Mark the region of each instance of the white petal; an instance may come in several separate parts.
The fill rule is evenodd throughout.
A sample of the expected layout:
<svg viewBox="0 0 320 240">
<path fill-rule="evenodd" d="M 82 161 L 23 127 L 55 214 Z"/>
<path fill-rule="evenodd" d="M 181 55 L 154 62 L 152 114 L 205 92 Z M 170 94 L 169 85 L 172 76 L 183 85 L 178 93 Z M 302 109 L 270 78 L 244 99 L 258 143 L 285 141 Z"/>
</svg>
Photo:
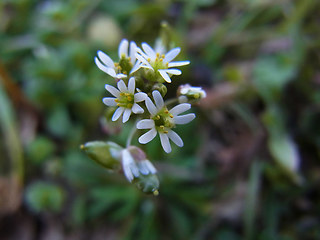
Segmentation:
<svg viewBox="0 0 320 240">
<path fill-rule="evenodd" d="M 156 58 L 156 54 L 152 48 L 146 43 L 142 43 L 142 47 L 145 52 L 151 60 L 155 60 Z"/>
<path fill-rule="evenodd" d="M 110 92 L 113 96 L 118 97 L 116 98 L 120 97 L 120 91 L 114 87 L 110 85 L 106 84 L 105 87 L 106 90 Z"/>
<path fill-rule="evenodd" d="M 154 120 L 150 119 L 142 119 L 144 120 L 140 120 L 137 124 L 136 127 L 139 129 L 150 129 L 154 127 L 155 125 Z"/>
<path fill-rule="evenodd" d="M 140 114 L 144 112 L 144 109 L 141 107 L 136 103 L 134 103 L 132 107 L 132 112 L 134 112 L 136 114 Z"/>
<path fill-rule="evenodd" d="M 129 43 L 127 39 L 124 39 L 120 42 L 118 50 L 119 59 L 121 59 L 122 55 L 125 55 L 123 56 L 128 57 L 128 49 Z"/>
<path fill-rule="evenodd" d="M 163 108 L 164 104 L 164 103 L 161 93 L 158 91 L 156 90 L 152 92 L 153 97 L 157 108 L 159 110 Z"/>
<path fill-rule="evenodd" d="M 142 67 L 142 63 L 139 61 L 137 61 L 134 65 L 130 72 L 130 74 L 132 74 L 138 70 Z"/>
<path fill-rule="evenodd" d="M 171 151 L 171 147 L 168 136 L 166 135 L 168 134 L 160 133 L 159 134 L 161 142 L 161 144 L 163 148 L 166 153 L 170 153 Z"/>
<path fill-rule="evenodd" d="M 151 66 L 149 62 L 146 60 L 148 59 L 146 59 L 142 56 L 140 54 L 136 53 L 136 55 L 135 55 L 137 59 L 141 62 L 146 65 Z"/>
<path fill-rule="evenodd" d="M 147 166 L 145 162 L 147 160 L 143 160 L 143 161 L 137 163 L 137 165 L 139 169 L 139 170 L 143 175 L 147 175 L 149 172 L 148 166 Z"/>
<path fill-rule="evenodd" d="M 129 56 L 131 60 L 131 63 L 134 65 L 136 59 L 135 55 L 137 46 L 135 42 L 131 41 L 130 44 L 130 52 Z"/>
<path fill-rule="evenodd" d="M 119 119 L 119 118 L 122 114 L 124 110 L 124 108 L 123 107 L 119 107 L 114 113 L 112 117 L 112 121 L 115 121 Z"/>
<path fill-rule="evenodd" d="M 182 71 L 181 73 L 181 70 L 177 69 L 167 69 L 169 70 L 165 70 L 168 74 L 177 75 L 181 75 Z"/>
<path fill-rule="evenodd" d="M 157 171 L 155 167 L 153 165 L 149 160 L 145 160 L 145 164 L 146 164 L 148 168 L 150 173 L 155 174 Z"/>
<path fill-rule="evenodd" d="M 164 60 L 162 61 L 166 62 L 169 62 L 173 60 L 180 52 L 181 49 L 178 47 L 179 48 L 175 48 L 171 50 L 166 54 Z"/>
<path fill-rule="evenodd" d="M 106 97 L 104 98 L 103 99 L 103 103 L 108 106 L 117 106 L 117 103 L 115 101 L 116 98 Z"/>
<path fill-rule="evenodd" d="M 135 88 L 135 79 L 136 78 L 132 77 L 129 79 L 128 86 L 128 92 L 134 94 Z"/>
<path fill-rule="evenodd" d="M 143 52 L 141 48 L 137 47 L 136 50 L 136 54 L 135 54 L 137 58 L 137 54 L 140 54 L 146 61 L 148 58 L 148 56 Z"/>
<path fill-rule="evenodd" d="M 171 130 L 169 130 L 167 136 L 168 134 L 168 136 L 177 146 L 182 147 L 184 145 L 182 140 L 179 135 L 175 132 Z"/>
<path fill-rule="evenodd" d="M 138 143 L 145 144 L 149 142 L 154 139 L 154 138 L 157 134 L 157 132 L 155 128 L 153 128 L 147 132 L 141 136 L 140 136 L 138 140 L 140 142 Z"/>
<path fill-rule="evenodd" d="M 130 167 L 130 165 L 133 161 L 134 164 L 134 161 L 130 153 L 127 149 L 126 149 L 122 151 L 122 161 L 121 161 L 124 174 L 130 183 L 134 178 Z"/>
<path fill-rule="evenodd" d="M 190 64 L 190 61 L 177 61 L 175 62 L 170 62 L 168 65 L 169 69 L 171 67 L 175 67 L 182 66 Z"/>
<path fill-rule="evenodd" d="M 138 102 L 145 101 L 147 98 L 148 97 L 146 93 L 142 92 L 140 92 L 135 94 L 134 95 L 134 102 Z"/>
<path fill-rule="evenodd" d="M 175 124 L 186 124 L 190 122 L 195 118 L 195 114 L 193 113 L 189 113 L 191 114 L 188 114 L 180 116 L 175 116 L 173 119 Z"/>
<path fill-rule="evenodd" d="M 120 80 L 117 84 L 118 89 L 122 92 L 127 92 L 128 90 L 123 80 Z"/>
<path fill-rule="evenodd" d="M 188 110 L 191 108 L 191 104 L 187 103 L 184 103 L 180 104 L 172 108 L 169 112 L 174 116 L 175 116 Z"/>
<path fill-rule="evenodd" d="M 147 97 L 145 101 L 146 106 L 148 110 L 152 116 L 156 115 L 158 112 L 157 108 L 156 107 L 149 97 Z"/>
<path fill-rule="evenodd" d="M 115 67 L 114 64 L 113 60 L 106 54 L 104 53 L 105 52 L 99 51 L 97 52 L 98 56 L 102 62 L 103 63 L 108 67 L 110 68 L 114 68 Z"/>
<path fill-rule="evenodd" d="M 117 76 L 116 75 L 115 70 L 112 68 L 108 67 L 104 65 L 103 65 L 97 57 L 95 57 L 95 59 L 94 59 L 96 64 L 100 70 L 104 71 L 104 72 L 113 77 Z"/>
<path fill-rule="evenodd" d="M 130 117 L 132 110 L 127 108 L 127 109 L 124 110 L 122 122 L 124 123 L 128 121 Z"/>
<path fill-rule="evenodd" d="M 158 70 L 160 74 L 166 82 L 171 83 L 171 80 L 169 76 L 166 72 L 168 70 Z"/>
<path fill-rule="evenodd" d="M 160 55 L 165 53 L 166 49 L 165 51 L 165 47 L 161 39 L 162 38 L 158 38 L 155 43 L 155 47 L 154 48 L 155 52 L 160 54 Z"/>
<path fill-rule="evenodd" d="M 116 74 L 115 78 L 120 79 L 127 77 L 127 75 L 119 73 L 120 74 Z"/>
</svg>

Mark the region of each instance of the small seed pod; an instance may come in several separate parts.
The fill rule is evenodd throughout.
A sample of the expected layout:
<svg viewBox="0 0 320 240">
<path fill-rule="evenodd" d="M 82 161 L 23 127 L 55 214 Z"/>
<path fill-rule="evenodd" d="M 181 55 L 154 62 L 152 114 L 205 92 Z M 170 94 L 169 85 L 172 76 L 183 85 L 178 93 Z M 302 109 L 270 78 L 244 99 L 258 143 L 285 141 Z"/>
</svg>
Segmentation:
<svg viewBox="0 0 320 240">
<path fill-rule="evenodd" d="M 113 142 L 93 141 L 92 142 L 88 142 L 83 145 L 79 146 L 88 156 L 90 158 L 102 166 L 108 169 L 113 170 L 117 170 L 121 168 L 121 163 L 120 163 L 122 147 Z"/>
</svg>

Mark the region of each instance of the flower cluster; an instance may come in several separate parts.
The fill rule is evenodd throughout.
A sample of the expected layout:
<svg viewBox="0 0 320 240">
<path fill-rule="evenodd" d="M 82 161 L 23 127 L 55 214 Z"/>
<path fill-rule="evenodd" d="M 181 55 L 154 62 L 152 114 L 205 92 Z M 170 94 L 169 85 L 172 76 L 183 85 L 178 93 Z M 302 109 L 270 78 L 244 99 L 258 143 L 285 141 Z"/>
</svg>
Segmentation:
<svg viewBox="0 0 320 240">
<path fill-rule="evenodd" d="M 194 113 L 182 114 L 192 108 L 190 103 L 205 97 L 205 92 L 200 88 L 192 87 L 189 85 L 181 86 L 176 98 L 164 102 L 164 98 L 167 92 L 167 84 L 172 82 L 172 77 L 176 75 L 181 75 L 182 71 L 178 67 L 189 65 L 190 61 L 174 61 L 182 49 L 177 47 L 167 51 L 165 46 L 161 41 L 157 41 L 154 49 L 146 43 L 142 43 L 140 49 L 135 42 L 124 39 L 120 42 L 118 53 L 119 60 L 115 62 L 106 54 L 99 50 L 95 58 L 95 62 L 99 69 L 111 76 L 115 80 L 117 87 L 107 84 L 106 83 L 105 88 L 112 96 L 103 98 L 103 103 L 108 106 L 114 108 L 114 112 L 111 121 L 117 121 L 122 115 L 122 122 L 126 123 L 132 115 L 138 115 L 138 119 L 135 126 L 136 130 L 148 130 L 138 138 L 139 143 L 146 144 L 154 139 L 158 134 L 163 149 L 167 154 L 172 151 L 170 141 L 180 147 L 183 147 L 183 142 L 179 135 L 173 130 L 178 125 L 186 124 L 192 121 L 195 117 Z M 130 182 L 144 175 L 154 175 L 156 170 L 149 160 L 145 158 L 138 161 L 132 155 L 132 147 L 129 139 L 127 148 L 122 151 L 122 169 L 126 177 Z"/>
</svg>

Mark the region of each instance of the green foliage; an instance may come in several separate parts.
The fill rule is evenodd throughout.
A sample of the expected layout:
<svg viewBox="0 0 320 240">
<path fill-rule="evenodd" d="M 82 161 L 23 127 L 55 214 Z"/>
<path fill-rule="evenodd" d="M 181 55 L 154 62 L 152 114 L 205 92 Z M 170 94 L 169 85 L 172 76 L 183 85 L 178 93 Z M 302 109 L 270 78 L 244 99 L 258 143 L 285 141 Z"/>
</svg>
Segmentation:
<svg viewBox="0 0 320 240">
<path fill-rule="evenodd" d="M 27 189 L 26 190 L 26 199 L 27 203 L 31 210 L 37 213 L 42 212 L 46 212 L 46 211 L 54 213 L 58 213 L 62 210 L 65 199 L 65 193 L 63 189 L 62 189 L 58 186 L 54 184 L 43 182 L 36 182 L 30 185 L 29 185 Z"/>
</svg>

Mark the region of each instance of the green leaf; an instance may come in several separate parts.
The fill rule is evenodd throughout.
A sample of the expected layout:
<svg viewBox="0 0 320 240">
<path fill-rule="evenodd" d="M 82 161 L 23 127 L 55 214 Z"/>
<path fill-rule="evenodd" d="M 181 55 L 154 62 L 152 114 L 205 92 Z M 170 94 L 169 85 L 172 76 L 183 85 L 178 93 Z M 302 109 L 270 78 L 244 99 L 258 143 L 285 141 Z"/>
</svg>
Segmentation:
<svg viewBox="0 0 320 240">
<path fill-rule="evenodd" d="M 58 212 L 62 209 L 65 199 L 65 193 L 63 189 L 62 189 L 58 186 L 53 184 L 42 182 L 36 182 L 28 187 L 26 193 L 26 201 L 29 207 L 35 212 L 50 211 L 54 212 Z"/>
</svg>

